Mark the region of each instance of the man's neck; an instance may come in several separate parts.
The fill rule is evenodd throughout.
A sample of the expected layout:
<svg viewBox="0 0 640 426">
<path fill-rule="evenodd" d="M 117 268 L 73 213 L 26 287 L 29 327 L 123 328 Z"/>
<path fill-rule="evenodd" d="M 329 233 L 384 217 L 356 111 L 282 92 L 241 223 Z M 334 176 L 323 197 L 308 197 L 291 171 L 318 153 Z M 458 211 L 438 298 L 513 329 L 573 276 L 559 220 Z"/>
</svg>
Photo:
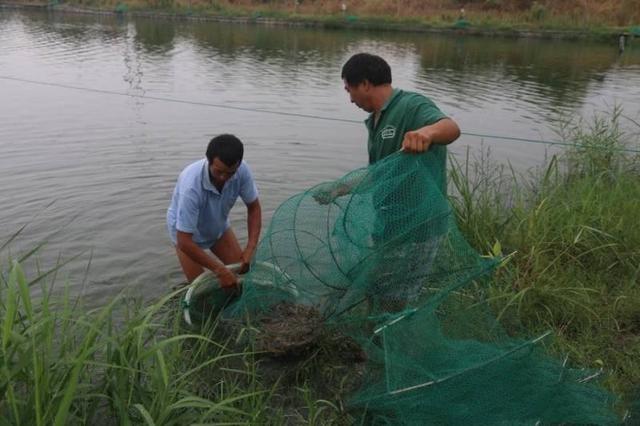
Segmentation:
<svg viewBox="0 0 640 426">
<path fill-rule="evenodd" d="M 373 115 L 374 117 L 374 127 L 376 127 L 381 115 L 382 109 L 391 97 L 393 94 L 393 89 L 391 85 L 387 84 L 388 85 L 384 85 L 376 87 L 374 94 L 374 105 L 375 107 Z"/>
<path fill-rule="evenodd" d="M 377 86 L 374 91 L 373 96 L 374 109 L 375 117 L 379 117 L 382 109 L 393 94 L 393 87 L 389 84 L 384 84 L 386 85 Z"/>
<path fill-rule="evenodd" d="M 207 174 L 209 175 L 209 179 L 212 185 L 217 189 L 219 193 L 221 193 L 224 186 L 224 181 L 222 184 L 218 184 L 215 180 L 210 172 Z"/>
</svg>

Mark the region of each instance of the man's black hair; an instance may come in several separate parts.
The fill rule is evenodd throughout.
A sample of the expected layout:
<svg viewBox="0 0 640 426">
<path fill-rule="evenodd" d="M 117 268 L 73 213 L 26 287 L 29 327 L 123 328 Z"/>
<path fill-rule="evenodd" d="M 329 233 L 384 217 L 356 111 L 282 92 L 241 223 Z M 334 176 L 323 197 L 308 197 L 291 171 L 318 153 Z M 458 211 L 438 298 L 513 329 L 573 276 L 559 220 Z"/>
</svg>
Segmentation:
<svg viewBox="0 0 640 426">
<path fill-rule="evenodd" d="M 365 53 L 359 53 L 352 56 L 343 66 L 341 76 L 349 86 L 356 86 L 366 80 L 370 83 L 375 86 L 392 83 L 391 69 L 388 63 L 382 58 L 376 55 Z"/>
<path fill-rule="evenodd" d="M 230 167 L 234 166 L 242 160 L 244 151 L 242 142 L 235 136 L 230 134 L 223 134 L 213 137 L 207 146 L 206 156 L 210 164 L 216 157 L 226 165 Z"/>
</svg>

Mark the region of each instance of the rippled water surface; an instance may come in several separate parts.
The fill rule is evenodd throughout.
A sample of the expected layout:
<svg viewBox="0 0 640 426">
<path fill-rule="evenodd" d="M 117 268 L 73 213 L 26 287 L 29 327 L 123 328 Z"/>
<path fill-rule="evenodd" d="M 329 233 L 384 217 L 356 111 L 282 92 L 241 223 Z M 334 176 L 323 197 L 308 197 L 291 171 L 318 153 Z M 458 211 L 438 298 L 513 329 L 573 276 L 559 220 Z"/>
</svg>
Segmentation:
<svg viewBox="0 0 640 426">
<path fill-rule="evenodd" d="M 550 122 L 565 115 L 584 114 L 622 104 L 626 115 L 640 123 L 640 46 L 633 46 L 620 56 L 616 44 L 480 38 L 418 34 L 336 31 L 206 23 L 176 22 L 25 13 L 0 9 L 0 192 L 3 206 L 0 215 L 0 244 L 23 225 L 28 224 L 20 238 L 10 246 L 12 253 L 24 252 L 44 240 L 49 241 L 40 256 L 43 268 L 82 252 L 65 270 L 74 293 L 81 289 L 85 268 L 91 261 L 84 292 L 98 304 L 125 288 L 156 297 L 181 280 L 179 267 L 165 233 L 164 216 L 177 175 L 186 164 L 203 156 L 208 138 L 223 131 L 237 134 L 246 143 L 246 157 L 257 179 L 267 223 L 275 208 L 293 193 L 366 164 L 364 113 L 349 103 L 340 78 L 341 64 L 353 53 L 364 50 L 379 53 L 391 63 L 395 86 L 424 92 L 460 124 L 464 132 L 549 140 L 555 139 Z M 460 156 L 469 147 L 477 153 L 481 143 L 491 149 L 493 159 L 524 169 L 541 164 L 551 147 L 466 135 L 452 146 L 452 152 Z M 233 224 L 243 238 L 245 233 L 243 209 L 240 204 L 234 209 Z"/>
</svg>

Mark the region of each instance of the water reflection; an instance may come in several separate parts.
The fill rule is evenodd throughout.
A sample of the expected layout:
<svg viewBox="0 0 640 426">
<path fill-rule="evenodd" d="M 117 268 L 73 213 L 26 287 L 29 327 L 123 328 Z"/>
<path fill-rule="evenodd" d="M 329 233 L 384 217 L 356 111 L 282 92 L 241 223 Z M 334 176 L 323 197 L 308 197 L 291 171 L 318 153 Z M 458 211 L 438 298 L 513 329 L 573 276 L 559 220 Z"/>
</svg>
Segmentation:
<svg viewBox="0 0 640 426">
<path fill-rule="evenodd" d="M 417 34 L 375 34 L 360 32 L 258 26 L 207 22 L 192 23 L 141 19 L 133 21 L 136 48 L 142 49 L 147 61 L 154 57 L 161 61 L 169 61 L 175 53 L 177 37 L 190 41 L 197 49 L 198 60 L 211 61 L 221 68 L 222 80 L 237 76 L 237 67 L 260 74 L 271 73 L 268 84 L 297 84 L 308 79 L 317 83 L 336 81 L 336 68 L 352 51 L 366 49 L 387 51 L 399 56 L 410 54 L 417 56 L 420 66 L 414 78 L 416 83 L 430 92 L 445 93 L 459 104 L 464 100 L 495 98 L 497 88 L 507 84 L 509 91 L 552 113 L 574 108 L 583 102 L 592 85 L 597 85 L 605 80 L 612 67 L 640 66 L 640 50 L 632 45 L 621 57 L 613 44 L 562 41 L 497 39 Z M 91 51 L 93 45 L 121 43 L 130 35 L 129 24 L 116 17 L 96 17 L 50 14 L 44 19 L 41 15 L 19 14 L 26 32 L 41 42 L 67 45 L 65 50 L 77 55 L 84 51 Z M 384 46 L 371 45 L 372 37 L 379 38 Z M 129 83 L 137 78 L 128 71 L 124 78 Z M 134 74 L 142 73 L 139 68 Z"/>
<path fill-rule="evenodd" d="M 498 92 L 504 93 L 500 88 L 507 83 L 512 91 L 532 98 L 532 102 L 543 104 L 551 113 L 575 107 L 583 101 L 590 85 L 595 81 L 602 81 L 609 70 L 618 63 L 619 56 L 612 46 L 592 43 L 561 41 L 487 39 L 483 38 L 461 38 L 455 39 L 438 37 L 424 40 L 419 43 L 417 51 L 420 56 L 421 71 L 419 77 L 425 80 L 436 78 L 441 81 L 448 83 L 453 93 L 464 93 L 465 97 L 481 98 L 494 96 Z M 640 64 L 640 55 L 629 55 L 628 63 Z"/>
<path fill-rule="evenodd" d="M 158 21 L 149 19 L 141 19 L 133 22 L 135 29 L 135 39 L 138 45 L 147 52 L 151 54 L 162 55 L 171 51 L 174 47 L 174 41 L 176 34 L 176 25 L 170 22 L 161 24 Z"/>
</svg>

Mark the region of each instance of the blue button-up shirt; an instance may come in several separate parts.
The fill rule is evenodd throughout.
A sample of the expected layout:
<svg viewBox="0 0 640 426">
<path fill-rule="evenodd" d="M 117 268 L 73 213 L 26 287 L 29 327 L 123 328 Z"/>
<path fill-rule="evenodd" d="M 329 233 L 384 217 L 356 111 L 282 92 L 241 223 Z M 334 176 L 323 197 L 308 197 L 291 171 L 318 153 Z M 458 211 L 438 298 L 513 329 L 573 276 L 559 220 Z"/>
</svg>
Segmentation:
<svg viewBox="0 0 640 426">
<path fill-rule="evenodd" d="M 215 243 L 229 227 L 229 213 L 239 195 L 245 204 L 250 204 L 258 198 L 258 192 L 248 165 L 243 160 L 235 174 L 225 183 L 221 192 L 216 189 L 209 177 L 208 162 L 206 158 L 188 165 L 180 174 L 167 213 L 167 228 L 173 243 L 177 244 L 177 231 L 193 234 L 193 241 L 202 248 L 211 248 Z"/>
</svg>

